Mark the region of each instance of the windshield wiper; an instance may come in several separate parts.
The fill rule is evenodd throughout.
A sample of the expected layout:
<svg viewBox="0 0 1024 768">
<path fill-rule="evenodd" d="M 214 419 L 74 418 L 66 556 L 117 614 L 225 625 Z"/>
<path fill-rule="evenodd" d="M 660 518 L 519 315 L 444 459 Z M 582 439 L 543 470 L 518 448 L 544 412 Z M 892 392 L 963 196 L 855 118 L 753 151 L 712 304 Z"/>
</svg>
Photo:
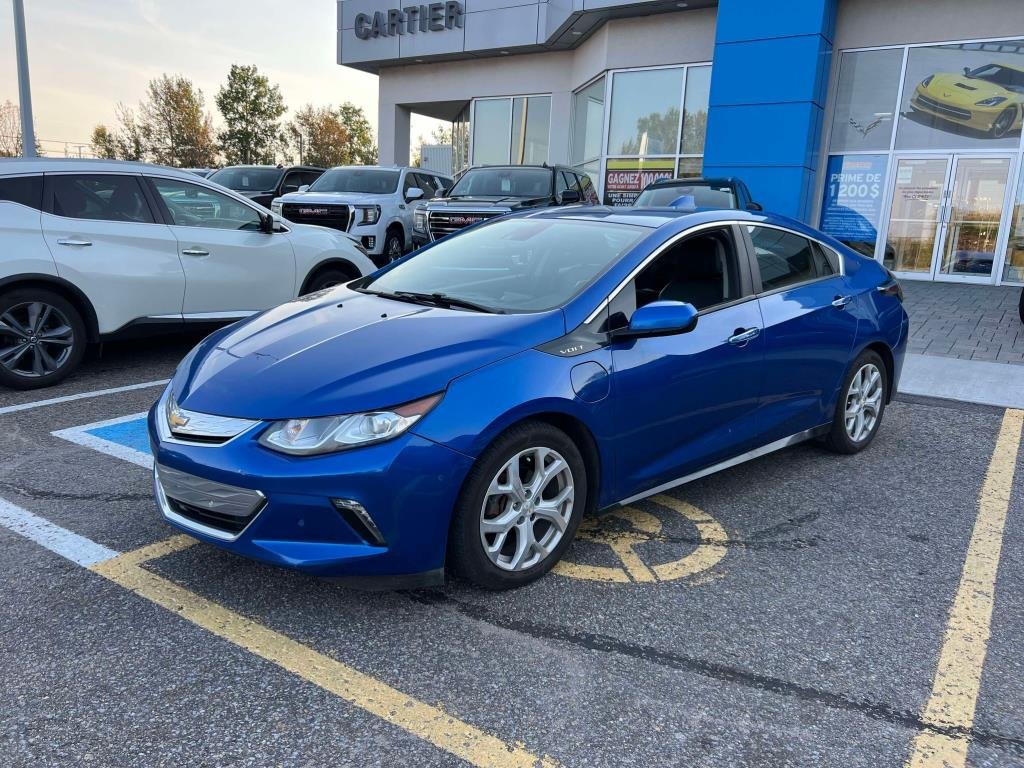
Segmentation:
<svg viewBox="0 0 1024 768">
<path fill-rule="evenodd" d="M 457 307 L 485 313 L 504 314 L 503 310 L 490 307 L 468 300 L 449 296 L 441 292 L 425 293 L 410 291 L 398 291 L 390 292 L 365 290 L 364 292 L 386 298 L 410 301 L 417 303 L 444 308 Z"/>
</svg>

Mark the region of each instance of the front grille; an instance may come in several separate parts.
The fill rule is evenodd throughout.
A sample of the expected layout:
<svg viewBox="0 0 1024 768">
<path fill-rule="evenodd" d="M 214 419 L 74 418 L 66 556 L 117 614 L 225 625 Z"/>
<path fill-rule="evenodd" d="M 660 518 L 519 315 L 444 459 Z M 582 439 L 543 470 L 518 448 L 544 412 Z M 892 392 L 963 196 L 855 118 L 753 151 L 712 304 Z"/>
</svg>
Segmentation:
<svg viewBox="0 0 1024 768">
<path fill-rule="evenodd" d="M 285 203 L 282 207 L 282 215 L 285 219 L 294 223 L 303 224 L 319 225 L 343 231 L 348 231 L 350 222 L 350 209 L 348 205 L 303 203 Z"/>
<path fill-rule="evenodd" d="M 172 498 L 168 498 L 168 504 L 174 512 L 198 524 L 236 535 L 242 531 L 253 518 L 258 510 L 245 517 L 239 517 L 200 508 Z"/>
<path fill-rule="evenodd" d="M 960 120 L 969 120 L 973 117 L 971 111 L 947 105 L 919 93 L 916 97 L 916 101 L 923 107 L 938 113 Z"/>
<path fill-rule="evenodd" d="M 156 471 L 160 499 L 166 506 L 165 512 L 171 517 L 184 518 L 178 521 L 186 524 L 190 522 L 226 534 L 230 537 L 236 536 L 251 522 L 264 506 L 266 498 L 260 491 L 224 484 L 158 465 Z"/>
<path fill-rule="evenodd" d="M 428 229 L 431 239 L 435 240 L 472 225 L 504 214 L 509 211 L 502 210 L 491 212 L 480 211 L 468 212 L 428 211 L 427 215 Z"/>
</svg>

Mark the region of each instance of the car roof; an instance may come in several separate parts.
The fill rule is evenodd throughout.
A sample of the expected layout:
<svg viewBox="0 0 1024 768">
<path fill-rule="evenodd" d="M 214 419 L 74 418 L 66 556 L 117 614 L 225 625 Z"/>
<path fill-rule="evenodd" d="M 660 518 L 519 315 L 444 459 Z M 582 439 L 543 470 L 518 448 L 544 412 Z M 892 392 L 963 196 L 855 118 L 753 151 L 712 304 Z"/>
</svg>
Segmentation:
<svg viewBox="0 0 1024 768">
<path fill-rule="evenodd" d="M 55 172 L 102 173 L 146 173 L 181 178 L 189 181 L 196 179 L 196 175 L 184 169 L 178 169 L 165 166 L 141 162 L 112 160 L 65 158 L 0 158 L 0 175 L 14 175 Z"/>
<path fill-rule="evenodd" d="M 735 222 L 755 224 L 771 224 L 787 228 L 820 240 L 829 237 L 798 221 L 774 214 L 725 208 L 707 208 L 685 209 L 666 207 L 637 208 L 600 206 L 569 206 L 554 208 L 531 209 L 511 216 L 519 218 L 562 219 L 584 221 L 597 221 L 638 226 L 654 229 L 669 227 L 674 230 L 680 230 L 699 224 L 721 222 Z"/>
<path fill-rule="evenodd" d="M 646 188 L 658 188 L 687 185 L 734 185 L 740 182 L 736 177 L 680 177 L 682 178 L 663 179 L 650 183 Z"/>
</svg>

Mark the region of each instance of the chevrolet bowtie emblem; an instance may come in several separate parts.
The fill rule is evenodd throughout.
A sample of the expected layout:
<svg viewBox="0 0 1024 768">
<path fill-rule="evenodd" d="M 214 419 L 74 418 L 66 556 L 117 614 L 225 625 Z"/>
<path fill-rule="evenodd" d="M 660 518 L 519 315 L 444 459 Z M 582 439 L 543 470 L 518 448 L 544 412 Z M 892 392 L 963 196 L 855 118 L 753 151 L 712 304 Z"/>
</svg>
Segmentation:
<svg viewBox="0 0 1024 768">
<path fill-rule="evenodd" d="M 185 427 L 189 423 L 190 419 L 183 415 L 182 411 L 177 406 L 173 406 L 170 410 L 168 417 L 169 426 L 173 429 Z"/>
</svg>

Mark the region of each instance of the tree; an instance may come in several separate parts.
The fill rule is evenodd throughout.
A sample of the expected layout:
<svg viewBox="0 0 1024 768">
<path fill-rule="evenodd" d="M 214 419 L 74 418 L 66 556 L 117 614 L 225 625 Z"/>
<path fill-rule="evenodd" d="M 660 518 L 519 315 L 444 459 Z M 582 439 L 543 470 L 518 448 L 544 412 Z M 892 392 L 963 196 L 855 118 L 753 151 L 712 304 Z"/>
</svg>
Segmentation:
<svg viewBox="0 0 1024 768">
<path fill-rule="evenodd" d="M 103 124 L 97 124 L 93 130 L 91 138 L 91 144 L 93 152 L 99 159 L 118 159 L 118 147 L 116 135 Z"/>
<path fill-rule="evenodd" d="M 300 161 L 307 164 L 328 167 L 339 165 L 350 165 L 373 164 L 377 162 L 377 150 L 370 125 L 362 110 L 354 105 L 346 103 L 337 108 L 332 106 L 318 107 L 308 104 L 296 112 L 288 127 L 292 147 L 298 151 Z"/>
<path fill-rule="evenodd" d="M 652 113 L 638 118 L 636 122 L 636 133 L 634 138 L 624 141 L 618 151 L 623 154 L 674 154 L 678 152 L 678 130 L 680 114 L 678 107 L 673 107 L 662 113 Z"/>
<path fill-rule="evenodd" d="M 431 133 L 429 144 L 438 145 L 448 145 L 453 146 L 453 132 L 451 124 L 445 125 L 436 125 Z M 422 157 L 421 147 L 428 142 L 425 137 L 421 134 L 418 139 L 416 146 L 412 149 L 411 167 L 421 167 Z"/>
<path fill-rule="evenodd" d="M 216 151 L 211 117 L 205 110 L 205 101 L 201 90 L 195 88 L 189 79 L 179 75 L 165 75 L 150 81 L 147 90 L 147 99 L 140 104 L 138 125 L 147 154 L 157 163 L 181 167 L 207 167 L 216 164 Z"/>
<path fill-rule="evenodd" d="M 119 126 L 114 131 L 102 124 L 95 126 L 92 135 L 92 150 L 99 158 L 141 161 L 147 158 L 146 140 L 131 108 L 120 102 L 114 110 Z"/>
<path fill-rule="evenodd" d="M 0 157 L 18 157 L 22 156 L 21 116 L 19 106 L 7 100 L 0 107 Z M 43 154 L 37 138 L 36 143 L 36 154 L 40 156 Z"/>
<path fill-rule="evenodd" d="M 225 129 L 218 133 L 219 147 L 227 164 L 273 163 L 282 142 L 282 129 L 279 121 L 286 110 L 283 98 L 277 85 L 271 85 L 267 77 L 260 74 L 255 66 L 232 65 L 228 75 L 227 84 L 217 92 L 216 104 L 226 124 Z"/>
</svg>

